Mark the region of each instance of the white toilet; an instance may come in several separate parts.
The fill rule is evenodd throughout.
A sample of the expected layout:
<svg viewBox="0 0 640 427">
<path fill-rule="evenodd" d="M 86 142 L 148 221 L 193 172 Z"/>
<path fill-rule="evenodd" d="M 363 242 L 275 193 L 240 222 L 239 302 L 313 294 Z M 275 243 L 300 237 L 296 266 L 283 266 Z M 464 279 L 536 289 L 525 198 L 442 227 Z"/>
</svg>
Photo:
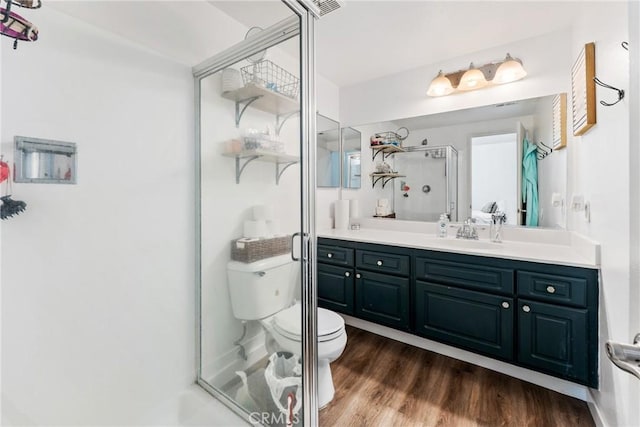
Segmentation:
<svg viewBox="0 0 640 427">
<path fill-rule="evenodd" d="M 251 263 L 230 261 L 227 267 L 229 288 L 233 313 L 238 320 L 260 320 L 267 333 L 267 340 L 272 337 L 280 349 L 300 355 L 302 349 L 301 328 L 302 319 L 300 303 L 293 304 L 295 288 L 299 278 L 297 263 L 291 260 L 290 254 L 286 254 Z M 319 407 L 325 407 L 333 398 L 335 392 L 329 364 L 341 355 L 345 347 L 347 339 L 343 318 L 329 310 L 318 308 L 318 399 Z"/>
</svg>

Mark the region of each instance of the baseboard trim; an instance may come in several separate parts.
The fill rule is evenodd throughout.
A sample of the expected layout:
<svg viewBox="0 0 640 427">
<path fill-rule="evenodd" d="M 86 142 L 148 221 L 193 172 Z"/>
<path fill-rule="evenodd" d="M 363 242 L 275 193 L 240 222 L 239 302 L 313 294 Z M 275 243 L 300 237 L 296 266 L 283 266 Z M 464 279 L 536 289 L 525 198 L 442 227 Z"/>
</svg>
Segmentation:
<svg viewBox="0 0 640 427">
<path fill-rule="evenodd" d="M 476 365 L 517 378 L 530 383 L 588 402 L 590 394 L 587 387 L 514 365 L 487 357 L 414 335 L 350 316 L 340 314 L 348 325 L 382 336 L 417 347 Z"/>
<path fill-rule="evenodd" d="M 597 427 L 608 427 L 597 404 L 594 402 L 593 396 L 591 392 L 589 392 L 589 397 L 587 401 L 587 404 L 592 417 L 596 426 Z"/>
<path fill-rule="evenodd" d="M 207 365 L 202 372 L 211 373 L 204 380 L 212 386 L 218 388 L 222 387 L 237 378 L 236 371 L 242 371 L 247 369 L 268 355 L 265 346 L 265 336 L 263 331 L 260 332 L 243 343 L 247 357 L 246 361 L 240 357 L 236 345 Z"/>
</svg>

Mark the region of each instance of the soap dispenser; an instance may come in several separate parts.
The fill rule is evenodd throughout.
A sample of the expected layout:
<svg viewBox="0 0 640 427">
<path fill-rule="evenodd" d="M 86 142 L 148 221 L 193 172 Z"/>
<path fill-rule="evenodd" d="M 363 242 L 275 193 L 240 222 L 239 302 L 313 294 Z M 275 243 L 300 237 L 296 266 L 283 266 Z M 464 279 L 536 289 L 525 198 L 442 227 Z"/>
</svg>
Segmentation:
<svg viewBox="0 0 640 427">
<path fill-rule="evenodd" d="M 446 238 L 447 236 L 447 228 L 449 220 L 447 214 L 442 213 L 444 214 L 441 214 L 438 223 L 438 237 L 442 238 Z"/>
</svg>

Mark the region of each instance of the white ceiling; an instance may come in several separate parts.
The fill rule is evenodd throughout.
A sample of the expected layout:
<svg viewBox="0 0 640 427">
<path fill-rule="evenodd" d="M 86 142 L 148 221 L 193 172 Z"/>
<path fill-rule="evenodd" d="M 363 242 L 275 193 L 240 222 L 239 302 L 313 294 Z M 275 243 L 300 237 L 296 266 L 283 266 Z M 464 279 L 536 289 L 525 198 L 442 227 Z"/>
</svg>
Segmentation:
<svg viewBox="0 0 640 427">
<path fill-rule="evenodd" d="M 585 2 L 555 1 L 382 1 L 347 0 L 344 6 L 322 17 L 317 25 L 317 70 L 319 74 L 341 87 L 430 64 L 437 63 L 470 53 L 545 34 L 569 27 L 575 16 L 575 7 L 585 7 Z M 213 1 L 211 3 L 238 21 L 248 26 L 267 26 L 281 18 L 281 9 L 273 7 L 273 1 Z"/>
<path fill-rule="evenodd" d="M 478 51 L 537 36 L 569 27 L 575 14 L 575 7 L 589 7 L 590 2 L 550 1 L 385 1 L 346 0 L 345 6 L 322 17 L 317 24 L 317 70 L 319 74 L 341 87 L 410 69 L 441 62 Z M 247 27 L 258 26 L 265 28 L 291 15 L 291 11 L 279 0 L 243 0 L 225 1 L 212 0 L 191 2 L 139 1 L 49 1 L 47 5 L 136 42 L 161 54 L 189 65 L 197 64 L 230 45 L 229 38 L 241 41 L 245 33 L 230 32 L 232 27 L 223 18 L 226 14 Z M 289 44 L 294 56 L 295 44 Z M 498 58 L 481 58 L 481 60 L 493 60 Z"/>
</svg>

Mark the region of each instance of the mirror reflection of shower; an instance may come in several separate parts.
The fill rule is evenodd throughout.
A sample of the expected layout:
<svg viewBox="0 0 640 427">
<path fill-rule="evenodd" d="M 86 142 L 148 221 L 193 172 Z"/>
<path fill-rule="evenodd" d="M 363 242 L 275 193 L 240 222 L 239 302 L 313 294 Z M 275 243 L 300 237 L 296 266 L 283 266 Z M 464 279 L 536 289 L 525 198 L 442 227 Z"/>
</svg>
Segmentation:
<svg viewBox="0 0 640 427">
<path fill-rule="evenodd" d="M 401 171 L 406 177 L 394 184 L 394 206 L 396 218 L 404 220 L 429 221 L 437 221 L 442 213 L 447 213 L 452 221 L 458 221 L 458 151 L 450 145 L 436 146 L 421 145 L 405 147 L 405 152 L 394 155 L 394 169 Z"/>
</svg>

